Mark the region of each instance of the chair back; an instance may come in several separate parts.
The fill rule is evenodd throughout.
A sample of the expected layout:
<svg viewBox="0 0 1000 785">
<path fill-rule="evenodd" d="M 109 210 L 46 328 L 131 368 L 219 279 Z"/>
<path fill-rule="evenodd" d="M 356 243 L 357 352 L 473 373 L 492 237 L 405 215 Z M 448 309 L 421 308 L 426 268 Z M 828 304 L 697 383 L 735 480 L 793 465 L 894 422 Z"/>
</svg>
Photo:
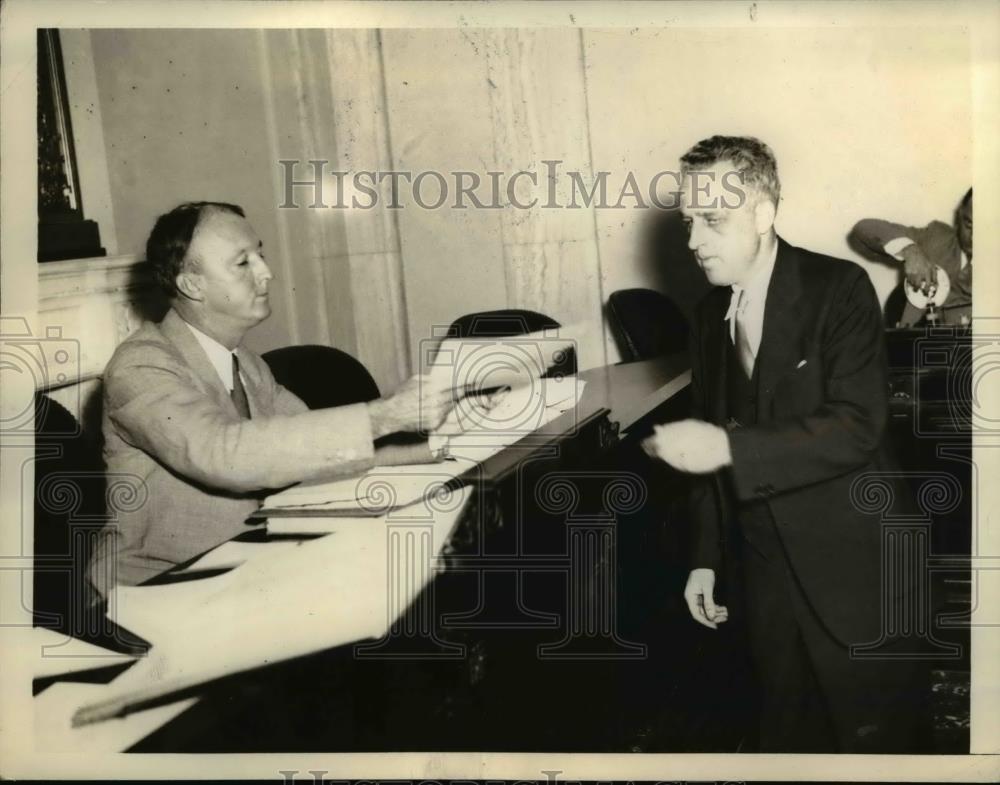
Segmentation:
<svg viewBox="0 0 1000 785">
<path fill-rule="evenodd" d="M 302 345 L 278 348 L 262 355 L 278 383 L 290 390 L 312 409 L 326 408 L 370 401 L 380 397 L 380 391 L 374 379 L 362 363 L 348 353 L 333 347 L 318 345 Z"/>
<path fill-rule="evenodd" d="M 884 307 L 884 323 L 886 327 L 891 328 L 897 327 L 902 318 L 907 302 L 904 288 L 901 284 L 890 292 Z"/>
<path fill-rule="evenodd" d="M 629 362 L 648 359 L 665 354 L 673 354 L 687 351 L 689 325 L 683 314 L 670 298 L 657 291 L 641 287 L 614 291 L 608 298 L 608 310 L 609 320 L 624 361 Z"/>
<path fill-rule="evenodd" d="M 35 396 L 34 528 L 33 624 L 85 638 L 90 625 L 85 618 L 93 602 L 86 577 L 86 568 L 100 532 L 106 521 L 106 479 L 98 445 L 85 436 L 76 418 L 60 404 L 42 393 Z"/>
<path fill-rule="evenodd" d="M 547 315 L 534 311 L 519 309 L 504 309 L 491 311 L 470 313 L 462 316 L 451 323 L 448 336 L 458 338 L 469 338 L 512 337 L 561 327 L 560 323 Z M 575 350 L 571 349 L 549 371 L 545 376 L 563 376 L 577 374 L 577 359 Z"/>
</svg>

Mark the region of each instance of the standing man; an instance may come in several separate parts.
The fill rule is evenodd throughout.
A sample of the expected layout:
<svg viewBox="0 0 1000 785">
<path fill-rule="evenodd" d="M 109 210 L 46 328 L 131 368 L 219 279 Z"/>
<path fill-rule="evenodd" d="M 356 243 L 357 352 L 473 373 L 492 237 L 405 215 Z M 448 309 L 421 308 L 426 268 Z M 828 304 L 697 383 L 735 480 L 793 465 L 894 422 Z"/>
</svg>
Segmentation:
<svg viewBox="0 0 1000 785">
<path fill-rule="evenodd" d="M 870 280 L 860 266 L 791 246 L 774 233 L 780 188 L 775 159 L 769 147 L 755 138 L 714 136 L 698 143 L 682 157 L 682 214 L 689 231 L 689 246 L 713 288 L 697 307 L 691 342 L 693 419 L 657 427 L 644 446 L 652 456 L 693 475 L 694 557 L 684 597 L 693 618 L 710 629 L 741 613 L 761 691 L 760 749 L 764 752 L 907 751 L 914 712 L 907 704 L 922 694 L 907 665 L 851 658 L 850 646 L 879 640 L 882 601 L 880 521 L 852 505 L 852 483 L 860 476 L 888 465 L 881 449 L 887 414 L 887 376 L 880 308 Z M 717 605 L 715 593 L 718 575 L 726 570 L 730 609 Z"/>
<path fill-rule="evenodd" d="M 104 373 L 103 429 L 107 471 L 141 479 L 131 503 L 119 505 L 90 564 L 89 577 L 98 593 L 105 596 L 113 584 L 136 585 L 245 531 L 245 519 L 258 508 L 262 492 L 299 482 L 318 481 L 361 472 L 385 460 L 373 441 L 396 431 L 427 431 L 439 426 L 453 404 L 450 389 L 430 393 L 418 377 L 411 378 L 391 398 L 314 411 L 275 381 L 264 360 L 241 344 L 248 330 L 270 316 L 269 285 L 273 276 L 263 256 L 262 244 L 239 206 L 219 202 L 184 203 L 158 219 L 147 243 L 147 261 L 155 278 L 171 296 L 171 308 L 160 324 L 147 323 L 118 347 Z M 420 454 L 403 458 L 432 460 L 425 443 L 412 448 Z"/>
<path fill-rule="evenodd" d="M 924 227 L 912 227 L 877 219 L 866 219 L 858 222 L 852 230 L 850 239 L 874 258 L 902 262 L 905 279 L 914 288 L 926 292 L 936 279 L 935 267 L 941 267 L 949 277 L 950 291 L 940 309 L 941 323 L 955 325 L 968 324 L 971 319 L 973 230 L 972 191 L 970 187 L 955 211 L 954 226 L 936 220 Z M 925 314 L 907 301 L 899 320 L 899 326 L 906 327 L 914 326 Z"/>
</svg>

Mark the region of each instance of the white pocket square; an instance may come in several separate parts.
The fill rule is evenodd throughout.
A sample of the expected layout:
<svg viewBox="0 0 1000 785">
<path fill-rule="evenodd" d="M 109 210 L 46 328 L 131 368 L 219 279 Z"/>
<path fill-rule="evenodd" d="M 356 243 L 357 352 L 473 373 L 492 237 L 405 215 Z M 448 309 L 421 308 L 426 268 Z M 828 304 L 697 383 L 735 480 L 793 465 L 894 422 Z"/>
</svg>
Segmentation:
<svg viewBox="0 0 1000 785">
<path fill-rule="evenodd" d="M 796 371 L 797 370 L 803 367 L 807 364 L 807 360 L 805 359 L 801 359 L 803 360 L 800 360 L 796 367 Z"/>
</svg>

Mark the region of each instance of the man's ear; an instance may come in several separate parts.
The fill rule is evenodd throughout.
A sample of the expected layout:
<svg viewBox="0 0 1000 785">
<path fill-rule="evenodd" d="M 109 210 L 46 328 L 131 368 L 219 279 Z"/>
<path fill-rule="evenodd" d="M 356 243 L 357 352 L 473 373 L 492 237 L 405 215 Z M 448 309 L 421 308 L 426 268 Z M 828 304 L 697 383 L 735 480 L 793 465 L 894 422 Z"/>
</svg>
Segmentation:
<svg viewBox="0 0 1000 785">
<path fill-rule="evenodd" d="M 776 206 L 769 198 L 763 197 L 757 200 L 754 209 L 754 214 L 755 226 L 758 234 L 763 235 L 770 231 L 773 226 L 776 216 Z"/>
<path fill-rule="evenodd" d="M 188 268 L 177 275 L 175 279 L 176 288 L 180 295 L 190 300 L 201 301 L 204 297 L 201 285 L 201 276 Z"/>
</svg>

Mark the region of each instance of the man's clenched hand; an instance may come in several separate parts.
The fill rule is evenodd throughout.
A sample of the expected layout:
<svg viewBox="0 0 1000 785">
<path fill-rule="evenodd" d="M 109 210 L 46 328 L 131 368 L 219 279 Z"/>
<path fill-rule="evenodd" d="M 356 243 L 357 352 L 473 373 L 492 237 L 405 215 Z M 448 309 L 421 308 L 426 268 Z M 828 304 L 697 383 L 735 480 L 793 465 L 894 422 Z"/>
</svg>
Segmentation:
<svg viewBox="0 0 1000 785">
<path fill-rule="evenodd" d="M 642 447 L 650 456 L 664 461 L 674 468 L 686 472 L 698 474 L 711 473 L 732 463 L 728 434 L 723 428 L 698 420 L 688 419 L 682 421 L 654 427 L 654 434 L 642 442 Z"/>
<path fill-rule="evenodd" d="M 914 289 L 923 292 L 926 296 L 931 297 L 937 287 L 937 281 L 935 267 L 920 247 L 914 243 L 903 249 L 900 253 L 904 261 L 904 274 L 907 281 Z"/>
</svg>

